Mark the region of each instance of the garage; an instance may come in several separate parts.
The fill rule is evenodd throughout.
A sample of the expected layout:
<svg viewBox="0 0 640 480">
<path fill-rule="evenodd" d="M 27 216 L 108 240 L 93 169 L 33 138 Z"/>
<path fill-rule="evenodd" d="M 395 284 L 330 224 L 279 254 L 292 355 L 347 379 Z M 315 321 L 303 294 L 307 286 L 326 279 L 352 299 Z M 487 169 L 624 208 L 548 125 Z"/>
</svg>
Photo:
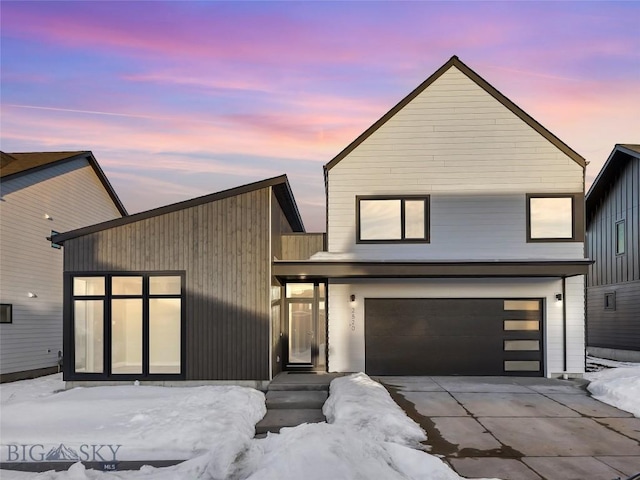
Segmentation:
<svg viewBox="0 0 640 480">
<path fill-rule="evenodd" d="M 366 373 L 374 375 L 498 375 L 543 376 L 543 342 L 542 299 L 449 299 L 365 298 L 365 353 Z"/>
</svg>

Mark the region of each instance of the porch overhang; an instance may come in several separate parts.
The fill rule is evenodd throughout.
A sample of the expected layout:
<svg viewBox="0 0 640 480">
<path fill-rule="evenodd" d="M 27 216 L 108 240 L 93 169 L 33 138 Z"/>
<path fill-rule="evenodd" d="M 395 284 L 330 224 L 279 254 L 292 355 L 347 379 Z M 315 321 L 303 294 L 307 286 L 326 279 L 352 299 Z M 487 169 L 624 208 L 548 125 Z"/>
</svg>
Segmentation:
<svg viewBox="0 0 640 480">
<path fill-rule="evenodd" d="M 471 261 L 372 261 L 366 260 L 316 261 L 311 260 L 301 261 L 274 261 L 272 271 L 275 276 L 283 280 L 325 278 L 417 278 L 440 277 L 568 277 L 587 274 L 588 268 L 594 261 L 587 259 L 575 260 L 493 260 Z"/>
</svg>

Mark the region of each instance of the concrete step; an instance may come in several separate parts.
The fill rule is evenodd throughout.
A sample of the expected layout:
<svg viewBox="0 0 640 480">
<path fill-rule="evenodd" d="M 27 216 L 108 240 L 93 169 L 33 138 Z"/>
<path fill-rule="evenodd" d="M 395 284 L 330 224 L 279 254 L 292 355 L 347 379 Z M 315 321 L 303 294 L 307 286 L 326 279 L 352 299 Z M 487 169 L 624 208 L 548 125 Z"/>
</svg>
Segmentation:
<svg viewBox="0 0 640 480">
<path fill-rule="evenodd" d="M 326 420 L 320 409 L 275 409 L 268 410 L 264 418 L 255 425 L 256 435 L 263 434 L 269 432 L 278 433 L 282 427 L 293 427 L 305 423 L 318 423 L 326 421 Z"/>
<path fill-rule="evenodd" d="M 268 391 L 328 391 L 329 385 L 333 379 L 344 374 L 328 373 L 294 373 L 284 372 L 277 375 L 269 384 Z"/>
<path fill-rule="evenodd" d="M 328 392 L 315 390 L 298 391 L 273 390 L 266 393 L 266 403 L 267 409 L 321 409 L 328 397 Z"/>
</svg>

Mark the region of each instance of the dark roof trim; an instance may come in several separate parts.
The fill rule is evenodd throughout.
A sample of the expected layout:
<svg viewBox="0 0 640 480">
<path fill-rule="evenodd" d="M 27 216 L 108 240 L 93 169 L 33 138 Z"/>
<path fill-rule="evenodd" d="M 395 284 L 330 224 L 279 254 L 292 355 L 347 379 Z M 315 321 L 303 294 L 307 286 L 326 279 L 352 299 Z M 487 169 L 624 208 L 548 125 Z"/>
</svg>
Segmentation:
<svg viewBox="0 0 640 480">
<path fill-rule="evenodd" d="M 2 180 L 5 181 L 46 169 L 55 165 L 59 165 L 81 159 L 86 159 L 96 174 L 118 210 L 122 216 L 127 216 L 128 212 L 120 200 L 105 174 L 91 151 L 80 151 L 82 152 L 43 152 L 44 157 L 50 153 L 52 155 L 59 153 L 63 157 L 53 160 L 44 160 L 40 162 L 34 163 L 34 166 L 5 175 L 2 175 Z M 21 162 L 20 157 L 16 158 L 15 155 L 22 155 L 17 153 L 13 154 L 8 154 L 3 152 L 3 156 L 11 157 L 13 162 Z"/>
<path fill-rule="evenodd" d="M 592 216 L 591 214 L 600 200 L 605 194 L 608 189 L 609 184 L 613 181 L 615 177 L 626 165 L 631 158 L 640 158 L 640 145 L 628 144 L 616 144 L 605 163 L 592 184 L 585 198 L 586 203 L 587 221 L 589 223 Z"/>
<path fill-rule="evenodd" d="M 549 131 L 470 68 L 461 61 L 457 56 L 453 57 L 390 110 L 382 117 L 358 137 L 334 158 L 323 167 L 328 171 L 332 168 L 382 126 L 454 65 L 458 69 L 522 120 L 577 163 L 584 169 L 587 163 L 585 159 Z"/>
<path fill-rule="evenodd" d="M 294 231 L 304 231 L 304 227 L 288 182 L 286 174 L 279 176 L 233 188 L 161 207 L 120 218 L 59 234 L 54 236 L 55 243 L 62 244 L 67 240 L 115 227 L 121 226 L 161 215 L 247 193 L 264 188 L 272 187 L 277 198 Z"/>
<path fill-rule="evenodd" d="M 273 274 L 279 278 L 288 279 L 313 278 L 414 278 L 437 277 L 566 277 L 587 274 L 588 268 L 594 261 L 585 259 L 583 260 L 534 261 L 434 261 L 418 262 L 332 261 L 277 261 L 273 263 Z"/>
</svg>

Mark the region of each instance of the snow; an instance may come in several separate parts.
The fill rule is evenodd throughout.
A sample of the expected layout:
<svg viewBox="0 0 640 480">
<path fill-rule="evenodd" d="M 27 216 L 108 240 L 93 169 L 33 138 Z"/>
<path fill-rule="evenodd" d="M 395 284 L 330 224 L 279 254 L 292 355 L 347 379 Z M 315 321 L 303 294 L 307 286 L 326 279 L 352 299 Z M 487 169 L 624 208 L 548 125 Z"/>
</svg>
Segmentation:
<svg viewBox="0 0 640 480">
<path fill-rule="evenodd" d="M 377 441 L 386 441 L 414 447 L 418 447 L 419 443 L 427 439 L 426 435 L 420 426 L 408 417 L 405 413 L 392 399 L 386 389 L 363 373 L 358 373 L 334 379 L 330 386 L 330 396 L 323 407 L 323 411 L 329 423 L 346 426 L 366 434 Z"/>
<path fill-rule="evenodd" d="M 585 374 L 585 378 L 591 381 L 587 387 L 595 399 L 631 413 L 636 417 L 640 417 L 640 364 L 627 363 L 626 365 Z M 622 362 L 615 362 L 619 364 Z"/>
<path fill-rule="evenodd" d="M 186 388 L 124 385 L 81 388 L 47 394 L 27 386 L 32 392 L 21 393 L 18 385 L 4 384 L 0 388 L 4 392 L 5 386 L 11 386 L 14 391 L 2 405 L 0 424 L 3 445 L 13 444 L 44 445 L 37 451 L 45 454 L 61 444 L 79 454 L 83 445 L 121 445 L 117 451 L 117 460 L 172 460 L 189 459 L 211 450 L 216 451 L 218 456 L 232 462 L 238 450 L 243 449 L 254 434 L 254 426 L 266 413 L 264 394 L 254 389 L 232 386 L 207 386 Z M 3 461 L 8 461 L 9 449 L 3 446 L 1 457 Z M 113 455 L 105 448 L 103 458 L 112 459 Z"/>
<path fill-rule="evenodd" d="M 155 396 L 138 393 L 143 389 L 154 387 L 96 387 L 75 393 L 91 404 L 105 398 L 99 407 L 115 410 L 110 404 L 129 404 L 132 408 L 127 417 L 130 421 L 137 415 L 155 415 L 146 425 L 152 429 L 152 422 L 161 422 L 152 409 L 169 413 L 168 404 L 186 408 L 185 423 L 189 426 L 182 432 L 175 432 L 176 425 L 160 425 L 153 431 L 157 438 L 148 440 L 164 445 L 164 437 L 174 438 L 174 448 L 180 449 L 182 440 L 197 429 L 191 422 L 197 411 L 202 422 L 208 425 L 197 443 L 199 448 L 210 448 L 207 452 L 173 467 L 157 468 L 146 466 L 139 471 L 100 472 L 87 469 L 78 462 L 67 471 L 32 474 L 2 470 L 2 480 L 138 480 L 142 479 L 165 480 L 316 480 L 335 479 L 371 480 L 458 480 L 462 479 L 440 459 L 416 448 L 426 436 L 420 427 L 406 416 L 381 385 L 361 373 L 335 379 L 331 385 L 329 398 L 324 409 L 330 423 L 305 424 L 282 430 L 280 434 L 269 434 L 263 439 L 251 439 L 254 419 L 264 413 L 264 398 L 261 393 L 238 387 L 203 387 L 164 389 L 155 392 Z M 57 394 L 23 403 L 53 403 L 64 410 L 74 397 Z M 225 398 L 227 409 L 213 416 L 219 424 L 207 417 L 206 412 L 219 407 L 217 400 Z M 127 438 L 130 423 L 122 422 L 112 432 Z M 230 417 L 223 430 L 220 417 Z M 169 397 L 166 403 L 157 400 L 164 395 Z M 247 413 L 243 419 L 238 410 Z M 147 408 L 139 408 L 146 401 Z M 81 430 L 73 427 L 77 434 Z"/>
<path fill-rule="evenodd" d="M 58 391 L 64 391 L 65 384 L 62 378 L 62 373 L 59 373 L 33 379 L 1 384 L 0 387 L 0 405 L 3 406 L 8 403 L 14 403 L 50 395 Z"/>
</svg>

